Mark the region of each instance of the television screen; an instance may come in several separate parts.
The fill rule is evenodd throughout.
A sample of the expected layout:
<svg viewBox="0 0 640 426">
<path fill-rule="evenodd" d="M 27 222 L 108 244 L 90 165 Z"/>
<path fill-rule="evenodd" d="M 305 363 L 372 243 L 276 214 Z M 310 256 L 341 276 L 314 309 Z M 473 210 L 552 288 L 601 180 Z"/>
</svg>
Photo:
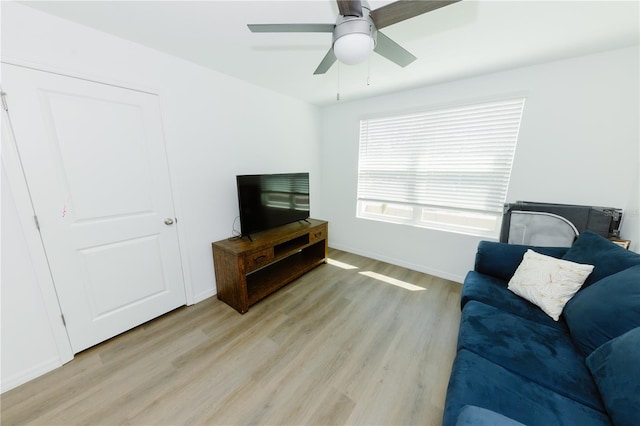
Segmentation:
<svg viewBox="0 0 640 426">
<path fill-rule="evenodd" d="M 309 173 L 290 173 L 286 174 L 250 175 L 237 175 L 237 184 L 240 215 L 241 234 L 244 236 L 264 230 L 300 220 L 308 219 L 309 215 Z"/>
</svg>

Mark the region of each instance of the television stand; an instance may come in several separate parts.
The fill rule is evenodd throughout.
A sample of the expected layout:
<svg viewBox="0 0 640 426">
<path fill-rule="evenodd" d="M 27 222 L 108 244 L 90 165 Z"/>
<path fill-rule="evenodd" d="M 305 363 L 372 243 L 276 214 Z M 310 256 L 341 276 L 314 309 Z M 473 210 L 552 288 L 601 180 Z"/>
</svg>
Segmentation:
<svg viewBox="0 0 640 426">
<path fill-rule="evenodd" d="M 322 263 L 326 263 L 328 251 L 328 222 L 309 218 L 306 222 L 299 221 L 254 234 L 252 242 L 242 239 L 231 240 L 227 239 L 212 243 L 212 247 L 218 299 L 226 303 L 242 314 L 246 313 L 249 307 Z"/>
</svg>

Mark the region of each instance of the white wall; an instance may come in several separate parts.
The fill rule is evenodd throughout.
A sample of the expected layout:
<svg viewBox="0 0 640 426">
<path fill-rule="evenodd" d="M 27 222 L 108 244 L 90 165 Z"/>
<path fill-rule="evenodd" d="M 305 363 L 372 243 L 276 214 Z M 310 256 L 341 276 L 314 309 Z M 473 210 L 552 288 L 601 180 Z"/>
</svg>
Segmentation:
<svg viewBox="0 0 640 426">
<path fill-rule="evenodd" d="M 319 153 L 318 110 L 312 106 L 133 43 L 51 16 L 23 5 L 2 1 L 2 61 L 9 62 L 148 91 L 159 94 L 177 212 L 179 234 L 187 288 L 187 299 L 192 303 L 214 295 L 215 291 L 211 242 L 231 236 L 233 222 L 238 213 L 235 183 L 235 174 L 252 173 L 307 171 L 311 173 L 311 191 L 319 193 Z M 51 353 L 32 353 L 23 365 L 5 364 L 4 359 L 16 359 L 23 356 L 24 346 L 5 345 L 4 335 L 21 335 L 26 341 L 53 334 L 38 322 L 28 327 L 21 316 L 12 310 L 3 311 L 2 324 L 2 383 L 12 377 L 12 384 L 19 382 L 16 377 L 28 378 L 27 369 L 50 360 Z M 24 286 L 34 287 L 26 264 L 5 263 L 3 258 L 3 279 L 2 294 L 3 306 L 21 300 L 23 312 L 42 311 L 42 306 L 36 295 L 24 296 Z M 8 252 L 24 244 L 24 237 L 17 228 L 5 235 L 5 229 L 17 227 L 10 213 L 5 224 L 4 213 L 16 207 L 3 193 L 3 250 Z M 5 267 L 12 278 L 5 284 Z M 18 206 L 18 215 L 31 214 Z M 318 204 L 312 200 L 312 216 Z"/>
<path fill-rule="evenodd" d="M 622 237 L 633 240 L 632 250 L 640 251 L 640 217 L 638 205 L 639 123 L 638 46 L 628 48 L 487 75 L 365 100 L 340 103 L 322 109 L 322 199 L 320 216 L 330 221 L 332 246 L 398 264 L 460 282 L 468 270 L 472 268 L 478 237 L 359 219 L 355 218 L 356 206 L 359 120 L 367 116 L 443 106 L 518 95 L 527 97 L 507 199 L 507 203 L 519 200 L 621 207 L 628 213 L 623 220 Z"/>
</svg>

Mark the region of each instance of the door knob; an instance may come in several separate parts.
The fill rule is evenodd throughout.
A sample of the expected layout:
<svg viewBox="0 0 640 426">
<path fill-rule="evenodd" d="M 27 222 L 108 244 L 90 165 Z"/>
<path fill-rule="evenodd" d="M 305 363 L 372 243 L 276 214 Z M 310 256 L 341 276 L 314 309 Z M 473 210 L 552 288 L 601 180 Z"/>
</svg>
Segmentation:
<svg viewBox="0 0 640 426">
<path fill-rule="evenodd" d="M 175 221 L 171 218 L 167 218 L 164 220 L 164 224 L 169 226 L 170 224 L 171 226 L 174 222 Z"/>
</svg>

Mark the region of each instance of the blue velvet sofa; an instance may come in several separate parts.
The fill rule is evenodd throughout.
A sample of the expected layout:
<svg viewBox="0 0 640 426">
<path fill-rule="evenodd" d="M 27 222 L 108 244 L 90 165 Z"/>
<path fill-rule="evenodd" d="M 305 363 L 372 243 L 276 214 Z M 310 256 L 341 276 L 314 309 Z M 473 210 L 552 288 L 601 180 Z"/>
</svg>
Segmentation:
<svg viewBox="0 0 640 426">
<path fill-rule="evenodd" d="M 474 270 L 465 277 L 461 299 L 462 314 L 456 353 L 448 387 L 443 420 L 444 426 L 481 425 L 640 425 L 640 255 L 624 249 L 593 233 L 585 232 L 580 235 L 571 248 L 532 247 L 484 241 L 479 243 Z M 510 291 L 506 286 L 528 250 L 578 263 L 594 265 L 594 269 L 580 289 L 566 304 L 559 320 L 555 321 L 538 307 Z"/>
</svg>

